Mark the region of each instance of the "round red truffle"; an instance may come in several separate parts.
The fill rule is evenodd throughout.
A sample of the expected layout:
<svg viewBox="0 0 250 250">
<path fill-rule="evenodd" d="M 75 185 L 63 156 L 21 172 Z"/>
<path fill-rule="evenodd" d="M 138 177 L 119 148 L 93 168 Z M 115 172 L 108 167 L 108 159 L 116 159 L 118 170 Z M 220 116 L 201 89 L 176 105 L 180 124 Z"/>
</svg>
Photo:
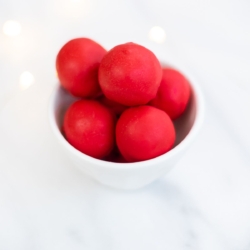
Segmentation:
<svg viewBox="0 0 250 250">
<path fill-rule="evenodd" d="M 103 57 L 106 53 L 106 50 L 97 43 L 90 39 L 86 38 L 78 38 L 69 41 L 62 47 L 57 56 L 56 61 L 56 67 L 59 79 L 62 86 L 73 95 L 79 97 L 94 97 L 100 93 L 100 87 L 98 81 L 98 69 L 101 61 Z"/>
<path fill-rule="evenodd" d="M 190 86 L 188 81 L 181 73 L 176 70 L 169 68 L 163 68 L 163 74 L 161 83 L 156 96 L 150 103 L 152 105 L 164 111 L 169 115 L 172 120 L 177 119 L 185 110 L 188 104 L 190 96 Z"/>
<path fill-rule="evenodd" d="M 70 106 L 66 112 L 63 125 L 66 138 L 70 144 L 80 151 L 90 156 L 100 159 L 108 155 L 112 150 L 115 144 L 115 119 L 114 115 L 108 108 L 96 101 L 92 100 L 79 100 L 74 103 Z"/>
<path fill-rule="evenodd" d="M 116 130 L 116 141 L 119 149 L 124 158 L 128 161 L 131 162 L 141 161 L 151 159 L 161 155 L 169 151 L 173 147 L 175 140 L 175 131 L 174 126 L 170 118 L 165 112 L 154 107 L 145 105 L 146 106 L 142 106 L 130 108 L 123 112 L 117 123 Z"/>
<path fill-rule="evenodd" d="M 127 106 L 132 106 L 145 104 L 155 97 L 162 77 L 162 70 L 159 62 L 155 55 L 148 49 L 140 45 L 133 43 L 127 43 L 125 44 L 119 45 L 110 50 L 104 57 L 101 62 L 98 75 L 101 88 L 107 98 Z"/>
</svg>

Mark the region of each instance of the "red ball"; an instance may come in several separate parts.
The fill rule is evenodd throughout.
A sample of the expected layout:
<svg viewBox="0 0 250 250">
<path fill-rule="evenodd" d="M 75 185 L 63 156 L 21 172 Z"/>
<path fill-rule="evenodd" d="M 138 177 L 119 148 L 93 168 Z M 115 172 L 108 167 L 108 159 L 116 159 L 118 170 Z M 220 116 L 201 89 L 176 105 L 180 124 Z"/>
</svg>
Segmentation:
<svg viewBox="0 0 250 250">
<path fill-rule="evenodd" d="M 92 100 L 79 100 L 72 104 L 68 109 L 65 115 L 63 125 L 65 133 L 66 138 L 70 144 L 80 151 L 90 156 L 100 159 L 108 155 L 112 150 L 115 144 L 115 119 L 114 115 L 108 108 L 96 101 Z"/>
<path fill-rule="evenodd" d="M 107 98 L 127 106 L 132 106 L 145 104 L 155 97 L 162 77 L 162 72 L 160 64 L 157 58 L 151 51 L 140 45 L 133 43 L 127 43 L 125 44 L 119 45 L 110 50 L 104 57 L 101 62 L 98 75 L 101 88 Z"/>
<path fill-rule="evenodd" d="M 100 62 L 105 54 L 106 54 L 106 50 L 97 43 L 87 38 L 78 38 L 72 40 L 68 42 L 62 47 L 57 56 L 56 61 L 56 67 L 58 75 L 61 85 L 73 95 L 79 97 L 95 97 L 101 90 L 98 81 L 98 70 Z"/>
<path fill-rule="evenodd" d="M 163 73 L 162 80 L 158 92 L 156 96 L 150 103 L 152 105 L 164 111 L 169 115 L 172 120 L 177 119 L 185 110 L 188 104 L 190 96 L 190 86 L 188 80 L 179 72 L 173 69 L 169 68 L 164 68 Z"/>
<path fill-rule="evenodd" d="M 123 112 L 117 123 L 116 130 L 116 141 L 119 149 L 121 153 L 127 161 L 132 162 L 137 161 L 141 161 L 151 159 L 161 155 L 169 151 L 173 147 L 175 140 L 175 131 L 174 126 L 170 118 L 165 112 L 154 107 L 145 105 L 128 109 Z"/>
</svg>

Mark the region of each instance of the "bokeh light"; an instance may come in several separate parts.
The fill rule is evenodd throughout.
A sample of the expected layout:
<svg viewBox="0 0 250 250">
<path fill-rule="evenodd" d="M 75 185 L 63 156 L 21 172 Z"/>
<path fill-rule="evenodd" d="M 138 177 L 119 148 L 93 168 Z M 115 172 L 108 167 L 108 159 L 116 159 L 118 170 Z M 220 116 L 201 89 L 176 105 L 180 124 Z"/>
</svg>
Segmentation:
<svg viewBox="0 0 250 250">
<path fill-rule="evenodd" d="M 158 26 L 155 26 L 151 28 L 149 32 L 149 38 L 153 41 L 157 43 L 163 43 L 166 39 L 166 34 L 163 28 L 162 28 Z"/>
<path fill-rule="evenodd" d="M 24 90 L 25 89 L 29 88 L 30 86 L 34 84 L 35 79 L 33 75 L 28 71 L 24 71 L 20 76 L 19 80 L 19 84 L 20 88 Z"/>
<path fill-rule="evenodd" d="M 18 36 L 21 32 L 22 28 L 20 23 L 16 21 L 12 20 L 9 20 L 5 22 L 3 26 L 3 32 L 6 36 L 13 37 Z"/>
</svg>

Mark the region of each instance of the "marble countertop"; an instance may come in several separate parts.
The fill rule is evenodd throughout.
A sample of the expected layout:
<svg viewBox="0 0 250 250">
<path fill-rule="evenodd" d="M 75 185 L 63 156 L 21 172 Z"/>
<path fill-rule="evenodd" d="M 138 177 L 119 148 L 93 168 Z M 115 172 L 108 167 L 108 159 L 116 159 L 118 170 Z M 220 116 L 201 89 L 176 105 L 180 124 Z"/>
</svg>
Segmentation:
<svg viewBox="0 0 250 250">
<path fill-rule="evenodd" d="M 250 5 L 247 1 L 230 1 L 222 0 L 203 3 L 193 0 L 187 2 L 183 0 L 163 2 L 159 0 L 151 1 L 76 0 L 30 1 L 21 2 L 11 0 L 7 2 L 0 2 L 0 27 L 7 21 L 14 19 L 20 23 L 22 29 L 18 36 L 8 37 L 1 29 L 0 38 L 0 194 L 0 250 L 114 250 L 132 249 L 155 250 L 181 250 L 185 249 L 204 250 L 250 250 L 250 120 L 249 116 L 250 98 L 250 35 L 250 19 L 248 12 Z M 144 188 L 134 191 L 119 191 L 101 185 L 83 175 L 62 152 L 53 136 L 48 123 L 48 99 L 57 81 L 55 73 L 54 61 L 57 51 L 67 40 L 80 36 L 88 36 L 100 42 L 107 48 L 128 41 L 138 42 L 153 50 L 162 60 L 169 58 L 180 61 L 193 72 L 200 84 L 204 94 L 206 103 L 206 113 L 204 125 L 196 141 L 172 171 L 163 178 Z M 159 43 L 149 38 L 149 30 L 156 25 L 162 27 L 166 33 L 164 40 Z M 24 84 L 20 75 L 27 70 L 33 77 L 28 84 Z"/>
</svg>

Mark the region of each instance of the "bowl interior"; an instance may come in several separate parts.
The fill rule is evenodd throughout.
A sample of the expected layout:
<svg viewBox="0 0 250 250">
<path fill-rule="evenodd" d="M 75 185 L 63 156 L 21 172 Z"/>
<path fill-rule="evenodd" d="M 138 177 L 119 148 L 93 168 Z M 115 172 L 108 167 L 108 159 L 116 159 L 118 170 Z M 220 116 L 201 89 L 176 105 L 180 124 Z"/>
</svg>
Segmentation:
<svg viewBox="0 0 250 250">
<path fill-rule="evenodd" d="M 196 117 L 197 111 L 197 101 L 195 97 L 194 91 L 191 85 L 191 93 L 189 102 L 187 107 L 185 111 L 179 118 L 174 121 L 174 124 L 176 132 L 176 137 L 175 146 L 176 146 L 182 141 L 183 141 L 190 131 L 194 123 Z"/>
<path fill-rule="evenodd" d="M 62 131 L 62 128 L 64 116 L 69 106 L 76 101 L 80 99 L 71 95 L 64 89 L 58 84 L 58 88 L 56 89 L 54 103 L 53 112 L 54 110 L 55 120 L 56 124 L 59 130 Z"/>
</svg>

